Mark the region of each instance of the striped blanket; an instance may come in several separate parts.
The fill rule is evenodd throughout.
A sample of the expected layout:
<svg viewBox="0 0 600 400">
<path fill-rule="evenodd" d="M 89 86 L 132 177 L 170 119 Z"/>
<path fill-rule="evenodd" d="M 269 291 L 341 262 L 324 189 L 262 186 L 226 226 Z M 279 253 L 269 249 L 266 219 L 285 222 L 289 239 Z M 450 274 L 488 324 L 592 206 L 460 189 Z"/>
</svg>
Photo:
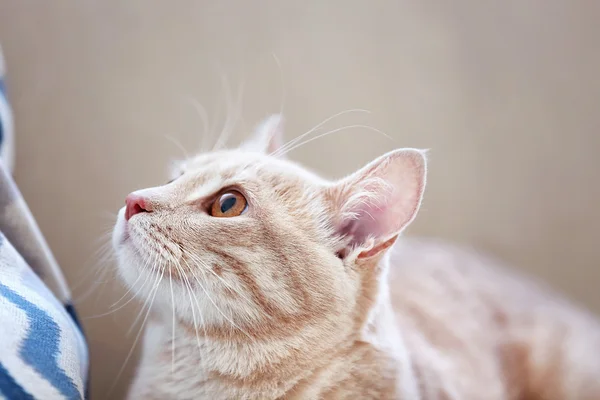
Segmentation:
<svg viewBox="0 0 600 400">
<path fill-rule="evenodd" d="M 4 67 L 0 48 L 0 399 L 82 399 L 87 397 L 88 355 L 84 337 L 70 301 L 70 295 L 61 271 L 52 255 L 11 175 L 14 153 L 12 116 L 6 95 L 6 86 L 4 82 Z"/>
</svg>

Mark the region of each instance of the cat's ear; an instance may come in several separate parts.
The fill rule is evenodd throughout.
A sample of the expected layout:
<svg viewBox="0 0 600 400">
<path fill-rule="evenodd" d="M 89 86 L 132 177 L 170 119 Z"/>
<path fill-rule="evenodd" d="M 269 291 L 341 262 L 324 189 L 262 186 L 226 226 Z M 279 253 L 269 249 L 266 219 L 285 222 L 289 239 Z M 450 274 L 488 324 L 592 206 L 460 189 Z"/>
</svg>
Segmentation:
<svg viewBox="0 0 600 400">
<path fill-rule="evenodd" d="M 252 138 L 242 144 L 242 148 L 253 151 L 262 152 L 266 154 L 274 154 L 283 144 L 283 128 L 284 120 L 281 114 L 274 114 L 262 121 L 256 129 Z"/>
<path fill-rule="evenodd" d="M 334 215 L 334 226 L 338 234 L 344 238 L 345 248 L 339 253 L 343 256 L 348 254 L 353 250 L 360 250 L 357 257 L 361 258 L 379 255 L 393 244 L 398 236 L 414 219 L 421 203 L 426 182 L 426 162 L 425 151 L 414 149 L 400 149 L 383 155 L 356 172 L 329 188 L 328 198 L 333 201 Z"/>
</svg>

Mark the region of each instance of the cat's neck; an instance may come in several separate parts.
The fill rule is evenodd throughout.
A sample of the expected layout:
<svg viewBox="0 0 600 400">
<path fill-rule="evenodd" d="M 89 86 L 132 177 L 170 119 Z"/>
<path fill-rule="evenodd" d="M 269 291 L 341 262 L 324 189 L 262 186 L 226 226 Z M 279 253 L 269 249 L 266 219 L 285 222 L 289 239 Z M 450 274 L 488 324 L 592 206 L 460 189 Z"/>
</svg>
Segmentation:
<svg viewBox="0 0 600 400">
<path fill-rule="evenodd" d="M 370 314 L 368 323 L 363 332 L 356 334 L 340 332 L 335 341 L 323 338 L 322 331 L 309 327 L 294 338 L 238 341 L 218 340 L 202 335 L 202 327 L 197 330 L 184 323 L 178 323 L 173 331 L 171 316 L 166 314 L 152 322 L 147 329 L 142 360 L 137 381 L 132 390 L 145 396 L 132 396 L 138 398 L 160 393 L 159 398 L 186 397 L 186 392 L 192 398 L 283 398 L 290 399 L 318 398 L 320 394 L 334 390 L 361 390 L 360 384 L 377 381 L 383 398 L 418 399 L 411 363 L 391 307 L 387 282 L 383 282 L 380 288 L 380 299 Z"/>
</svg>

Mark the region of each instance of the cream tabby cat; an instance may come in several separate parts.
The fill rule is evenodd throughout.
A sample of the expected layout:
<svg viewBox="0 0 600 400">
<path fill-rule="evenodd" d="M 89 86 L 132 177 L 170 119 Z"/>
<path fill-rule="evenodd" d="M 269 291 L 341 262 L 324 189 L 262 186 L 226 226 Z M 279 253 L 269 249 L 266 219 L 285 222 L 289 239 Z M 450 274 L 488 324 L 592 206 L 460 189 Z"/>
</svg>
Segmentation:
<svg viewBox="0 0 600 400">
<path fill-rule="evenodd" d="M 121 277 L 151 307 L 139 369 L 130 394 L 131 399 L 311 399 L 600 400 L 600 328 L 593 318 L 526 280 L 495 269 L 491 262 L 471 253 L 428 242 L 396 239 L 417 214 L 426 184 L 425 152 L 407 148 L 390 152 L 340 181 L 327 181 L 282 157 L 280 118 L 272 117 L 261 126 L 254 138 L 238 149 L 201 154 L 184 162 L 176 178 L 167 185 L 132 192 L 120 212 L 113 236 Z"/>
</svg>

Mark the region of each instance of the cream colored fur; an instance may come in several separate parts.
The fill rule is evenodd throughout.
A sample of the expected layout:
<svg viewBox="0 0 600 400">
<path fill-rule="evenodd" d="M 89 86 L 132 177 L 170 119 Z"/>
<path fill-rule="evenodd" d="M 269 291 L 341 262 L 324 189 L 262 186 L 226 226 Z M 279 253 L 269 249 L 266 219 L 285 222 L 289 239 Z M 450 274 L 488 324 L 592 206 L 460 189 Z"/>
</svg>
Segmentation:
<svg viewBox="0 0 600 400">
<path fill-rule="evenodd" d="M 426 168 L 424 152 L 408 149 L 388 153 L 347 178 L 332 183 L 283 158 L 286 147 L 281 147 L 281 120 L 275 116 L 264 123 L 253 140 L 238 149 L 202 154 L 182 163 L 180 173 L 171 184 L 135 192 L 146 199 L 146 211 L 126 220 L 121 209 L 113 236 L 121 277 L 150 309 L 140 364 L 130 394 L 130 399 L 324 399 L 589 400 L 600 399 L 600 330 L 593 318 L 535 284 L 494 266 L 494 262 L 473 253 L 432 242 L 396 238 L 416 215 L 425 185 Z M 248 211 L 237 218 L 213 218 L 207 212 L 207 202 L 223 189 L 232 187 L 241 190 L 248 200 Z"/>
</svg>

